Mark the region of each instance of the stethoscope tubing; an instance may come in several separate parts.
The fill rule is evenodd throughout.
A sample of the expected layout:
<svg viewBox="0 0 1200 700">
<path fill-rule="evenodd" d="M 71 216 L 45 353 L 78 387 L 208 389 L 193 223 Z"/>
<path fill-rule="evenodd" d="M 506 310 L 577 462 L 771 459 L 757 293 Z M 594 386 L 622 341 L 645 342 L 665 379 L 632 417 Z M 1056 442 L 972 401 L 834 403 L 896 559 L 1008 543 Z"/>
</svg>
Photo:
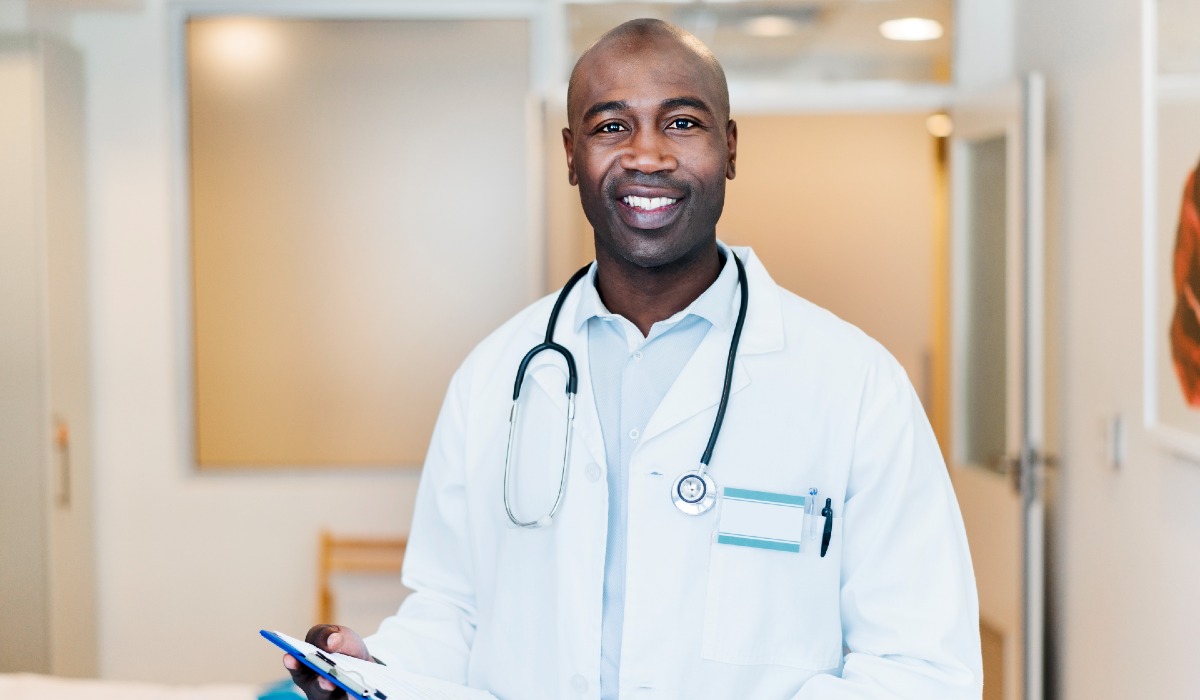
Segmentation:
<svg viewBox="0 0 1200 700">
<path fill-rule="evenodd" d="M 717 441 L 727 408 L 731 390 L 735 361 L 742 331 L 748 311 L 748 282 L 743 263 L 736 254 L 730 251 L 737 268 L 740 293 L 739 310 L 732 336 L 726 366 L 722 392 L 712 430 L 704 452 L 700 460 L 699 472 L 701 476 L 705 474 Z"/>
<path fill-rule="evenodd" d="M 565 285 L 556 300 L 547 324 L 545 340 L 526 353 L 519 366 L 514 383 L 513 398 L 509 421 L 509 433 L 506 451 L 503 488 L 503 498 L 507 516 L 514 525 L 523 528 L 533 528 L 546 526 L 557 515 L 564 498 L 567 484 L 568 466 L 573 429 L 573 422 L 578 381 L 578 373 L 573 355 L 567 348 L 553 341 L 554 330 L 563 305 L 572 288 L 585 276 L 591 267 L 590 263 L 575 272 Z M 545 351 L 555 352 L 563 357 L 567 365 L 568 375 L 565 389 L 568 403 L 563 458 L 559 487 L 553 506 L 548 515 L 529 521 L 519 520 L 513 512 L 510 495 L 511 469 L 516 427 L 519 421 L 519 397 L 529 364 L 539 354 Z"/>
<path fill-rule="evenodd" d="M 577 367 L 572 352 L 553 340 L 559 314 L 572 288 L 587 274 L 591 267 L 590 263 L 573 274 L 558 295 L 549 317 L 544 341 L 526 353 L 519 365 L 514 384 L 513 403 L 510 410 L 508 439 L 505 457 L 503 488 L 504 505 L 509 520 L 518 527 L 533 528 L 548 526 L 561 508 L 566 489 L 578 379 Z M 546 351 L 556 352 L 563 357 L 567 365 L 566 393 L 568 402 L 563 458 L 558 492 L 549 514 L 535 520 L 520 521 L 513 512 L 510 492 L 512 461 L 517 425 L 519 421 L 519 397 L 528 367 L 536 355 Z M 706 473 L 716 444 L 728 405 L 736 356 L 748 309 L 748 281 L 743 262 L 731 251 L 737 269 L 740 294 L 739 310 L 732 335 L 724 376 L 722 392 L 711 432 L 697 470 L 688 473 L 697 475 L 709 488 L 716 488 Z M 699 514 L 708 510 L 712 503 L 710 499 L 705 506 L 696 510 L 683 510 L 690 514 Z M 678 490 L 678 480 L 674 488 Z"/>
</svg>

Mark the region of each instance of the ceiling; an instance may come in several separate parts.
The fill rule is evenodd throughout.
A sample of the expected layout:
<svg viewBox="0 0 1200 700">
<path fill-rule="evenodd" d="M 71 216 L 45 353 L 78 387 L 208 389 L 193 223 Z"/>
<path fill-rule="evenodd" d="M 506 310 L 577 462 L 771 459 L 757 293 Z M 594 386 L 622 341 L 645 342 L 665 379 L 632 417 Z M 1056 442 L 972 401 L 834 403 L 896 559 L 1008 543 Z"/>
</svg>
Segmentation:
<svg viewBox="0 0 1200 700">
<path fill-rule="evenodd" d="M 867 81 L 890 81 L 943 84 L 952 80 L 953 46 L 953 0 L 769 0 L 737 2 L 568 2 L 565 6 L 572 60 L 605 32 L 628 19 L 652 17 L 670 21 L 694 33 L 712 49 L 724 67 L 731 81 L 768 79 L 810 83 Z M 915 17 L 937 20 L 945 28 L 942 38 L 916 42 L 888 40 L 881 35 L 880 26 L 886 20 Z M 761 28 L 791 30 L 776 36 L 754 35 L 755 21 Z"/>
</svg>

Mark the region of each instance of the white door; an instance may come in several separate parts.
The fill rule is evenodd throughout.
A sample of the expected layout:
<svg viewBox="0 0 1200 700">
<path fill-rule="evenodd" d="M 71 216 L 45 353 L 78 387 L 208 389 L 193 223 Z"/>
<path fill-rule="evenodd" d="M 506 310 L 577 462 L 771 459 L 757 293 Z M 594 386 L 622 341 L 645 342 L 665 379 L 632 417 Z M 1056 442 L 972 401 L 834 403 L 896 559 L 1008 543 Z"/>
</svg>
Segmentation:
<svg viewBox="0 0 1200 700">
<path fill-rule="evenodd" d="M 0 672 L 35 672 L 84 677 L 95 676 L 98 665 L 94 527 L 90 465 L 90 397 L 85 226 L 83 176 L 83 64 L 78 52 L 45 38 L 12 36 L 0 40 L 0 182 L 0 422 L 0 620 L 19 633 L 0 640 Z"/>
<path fill-rule="evenodd" d="M 985 698 L 1038 700 L 1042 697 L 1044 525 L 1043 484 L 1043 353 L 1044 91 L 1042 77 L 1033 73 L 1017 84 L 956 102 L 950 157 L 951 247 L 951 372 L 950 463 L 970 542 L 978 584 L 985 659 Z"/>
</svg>

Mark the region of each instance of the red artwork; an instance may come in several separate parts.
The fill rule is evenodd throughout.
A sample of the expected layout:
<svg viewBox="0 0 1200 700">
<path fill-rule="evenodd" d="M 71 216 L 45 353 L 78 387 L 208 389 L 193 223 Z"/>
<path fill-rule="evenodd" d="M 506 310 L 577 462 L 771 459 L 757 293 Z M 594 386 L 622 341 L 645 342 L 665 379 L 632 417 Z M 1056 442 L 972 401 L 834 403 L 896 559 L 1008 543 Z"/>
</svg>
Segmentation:
<svg viewBox="0 0 1200 700">
<path fill-rule="evenodd" d="M 1200 410 L 1200 183 L 1197 178 L 1198 166 L 1188 178 L 1184 191 L 1174 255 L 1174 287 L 1176 298 L 1175 309 L 1170 329 L 1170 340 L 1174 365 L 1186 403 L 1192 408 Z"/>
</svg>

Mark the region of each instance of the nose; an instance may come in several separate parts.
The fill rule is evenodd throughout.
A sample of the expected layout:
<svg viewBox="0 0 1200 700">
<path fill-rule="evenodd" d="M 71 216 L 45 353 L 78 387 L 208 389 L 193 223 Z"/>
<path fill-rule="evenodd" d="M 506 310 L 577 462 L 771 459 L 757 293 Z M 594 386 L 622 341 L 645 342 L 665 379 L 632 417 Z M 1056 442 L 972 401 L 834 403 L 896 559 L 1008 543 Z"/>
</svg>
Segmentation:
<svg viewBox="0 0 1200 700">
<path fill-rule="evenodd" d="M 621 156 L 620 164 L 625 170 L 646 173 L 668 172 L 676 169 L 678 163 L 673 151 L 673 145 L 670 139 L 656 129 L 641 128 L 636 131 L 626 144 L 626 148 Z"/>
</svg>

